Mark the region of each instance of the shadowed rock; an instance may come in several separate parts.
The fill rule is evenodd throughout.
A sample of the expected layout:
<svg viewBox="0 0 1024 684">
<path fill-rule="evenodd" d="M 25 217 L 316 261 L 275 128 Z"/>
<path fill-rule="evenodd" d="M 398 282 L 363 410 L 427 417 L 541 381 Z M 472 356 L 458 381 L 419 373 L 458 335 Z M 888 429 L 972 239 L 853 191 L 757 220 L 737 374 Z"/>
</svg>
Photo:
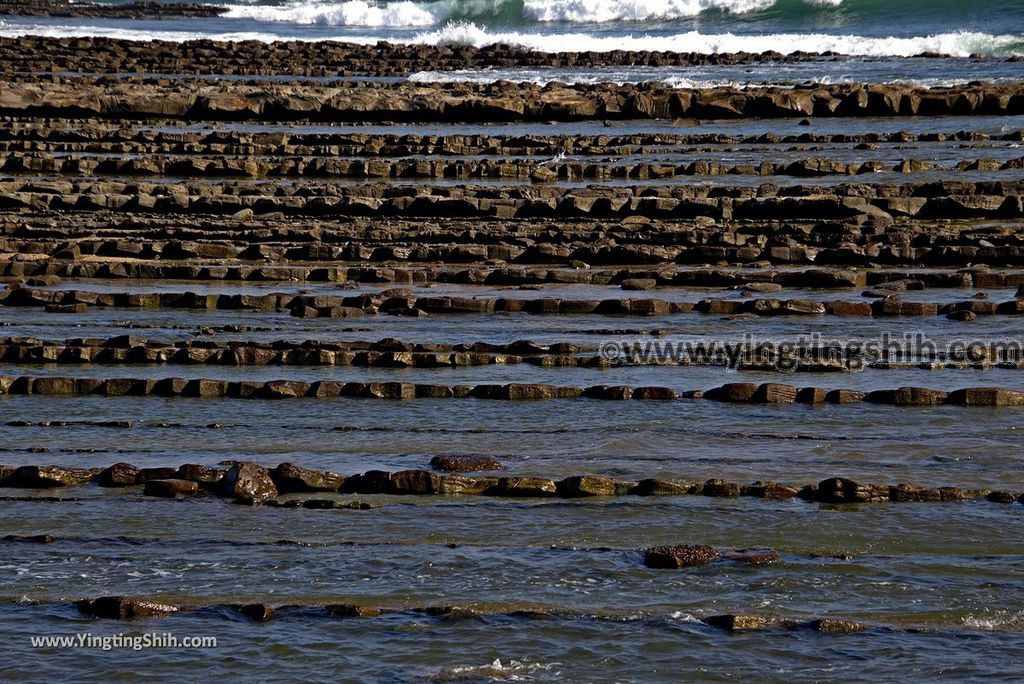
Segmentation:
<svg viewBox="0 0 1024 684">
<path fill-rule="evenodd" d="M 776 621 L 768 617 L 755 615 L 725 614 L 706 617 L 702 620 L 707 625 L 731 632 L 760 630 L 769 628 L 775 625 Z"/>
<path fill-rule="evenodd" d="M 665 569 L 678 569 L 704 565 L 721 557 L 720 553 L 712 547 L 701 545 L 672 545 L 670 546 L 658 546 L 647 549 L 644 554 L 644 565 L 650 568 Z"/>
<path fill-rule="evenodd" d="M 77 486 L 89 482 L 93 476 L 93 472 L 86 469 L 57 466 L 37 466 L 31 465 L 19 467 L 5 479 L 4 485 L 9 487 L 30 488 L 51 488 Z"/>
<path fill-rule="evenodd" d="M 199 484 L 193 480 L 175 479 L 155 479 L 145 483 L 143 494 L 149 496 L 168 498 L 183 498 L 196 495 L 199 491 Z"/>
<path fill-rule="evenodd" d="M 345 481 L 345 477 L 337 473 L 310 469 L 291 463 L 285 462 L 270 470 L 269 474 L 279 493 L 283 494 L 297 492 L 335 492 L 340 490 Z"/>
<path fill-rule="evenodd" d="M 614 479 L 606 477 L 582 475 L 565 478 L 557 483 L 557 492 L 560 497 L 573 498 L 601 496 L 614 496 L 616 492 L 616 483 Z"/>
<path fill-rule="evenodd" d="M 159 617 L 178 612 L 178 607 L 154 601 L 118 596 L 108 596 L 95 599 L 83 599 L 75 603 L 77 609 L 84 614 L 94 617 L 121 620 L 138 618 Z"/>
<path fill-rule="evenodd" d="M 97 478 L 97 482 L 100 486 L 107 487 L 125 487 L 135 485 L 137 480 L 139 470 L 136 466 L 126 463 L 117 463 L 103 470 Z"/>
</svg>

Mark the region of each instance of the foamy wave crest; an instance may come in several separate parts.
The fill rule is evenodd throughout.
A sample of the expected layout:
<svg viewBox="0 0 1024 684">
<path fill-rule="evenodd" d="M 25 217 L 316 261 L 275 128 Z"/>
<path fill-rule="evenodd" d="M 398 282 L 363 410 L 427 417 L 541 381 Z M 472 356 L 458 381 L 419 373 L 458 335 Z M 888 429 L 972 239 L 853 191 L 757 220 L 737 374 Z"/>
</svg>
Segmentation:
<svg viewBox="0 0 1024 684">
<path fill-rule="evenodd" d="M 664 20 L 695 16 L 707 11 L 714 10 L 742 13 L 764 10 L 775 4 L 775 0 L 633 0 L 626 2 L 619 0 L 524 0 L 524 18 L 540 22 L 608 23 L 612 22 Z"/>
<path fill-rule="evenodd" d="M 440 29 L 419 34 L 411 42 L 419 44 L 453 44 L 483 46 L 493 44 L 505 44 L 524 47 L 543 52 L 637 50 L 692 52 L 705 54 L 778 51 L 789 53 L 800 51 L 813 53 L 832 52 L 845 55 L 909 57 L 925 53 L 937 53 L 960 57 L 976 54 L 1024 54 L 1024 48 L 1019 37 L 1011 35 L 998 36 L 979 32 L 956 32 L 909 38 L 821 34 L 791 34 L 741 35 L 731 33 L 705 34 L 695 31 L 665 36 L 593 36 L 578 33 L 552 34 L 509 32 L 491 32 L 472 23 L 461 22 L 450 24 Z"/>
<path fill-rule="evenodd" d="M 423 27 L 435 25 L 444 18 L 444 12 L 441 17 L 408 0 L 380 5 L 362 0 L 349 0 L 341 3 L 312 3 L 298 2 L 282 6 L 233 6 L 225 16 L 260 21 L 293 23 L 303 25 L 350 26 L 361 27 Z"/>
<path fill-rule="evenodd" d="M 225 16 L 233 18 L 311 25 L 383 27 L 398 28 L 440 25 L 450 20 L 473 21 L 479 24 L 574 23 L 581 24 L 670 20 L 696 16 L 708 11 L 719 11 L 740 14 L 762 11 L 774 7 L 779 0 L 456 0 L 435 0 L 431 2 L 352 0 L 341 2 L 313 2 L 295 0 L 283 5 L 233 5 Z M 802 0 L 804 5 L 811 7 L 838 5 L 845 0 Z"/>
</svg>

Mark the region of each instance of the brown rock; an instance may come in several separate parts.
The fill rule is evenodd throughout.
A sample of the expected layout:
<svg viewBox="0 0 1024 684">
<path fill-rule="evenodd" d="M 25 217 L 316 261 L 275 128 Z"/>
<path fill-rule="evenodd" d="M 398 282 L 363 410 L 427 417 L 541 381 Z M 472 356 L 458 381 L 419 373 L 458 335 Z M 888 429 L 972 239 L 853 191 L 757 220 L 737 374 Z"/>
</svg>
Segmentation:
<svg viewBox="0 0 1024 684">
<path fill-rule="evenodd" d="M 399 495 L 424 495 L 439 494 L 441 486 L 441 480 L 438 475 L 422 470 L 408 470 L 391 473 L 391 493 Z"/>
<path fill-rule="evenodd" d="M 861 632 L 869 629 L 869 626 L 861 623 L 843 620 L 825 618 L 812 621 L 806 624 L 811 630 L 824 633 L 850 633 Z"/>
<path fill-rule="evenodd" d="M 498 496 L 517 497 L 553 497 L 557 495 L 557 488 L 555 482 L 551 479 L 535 477 L 504 477 L 499 479 L 497 485 L 491 493 Z"/>
<path fill-rule="evenodd" d="M 696 487 L 693 483 L 682 483 L 649 478 L 640 480 L 634 488 L 629 493 L 633 495 L 642 496 L 670 496 L 685 495 L 693 493 Z"/>
<path fill-rule="evenodd" d="M 504 470 L 505 468 L 499 461 L 491 457 L 483 455 L 438 455 L 431 458 L 430 467 L 436 470 L 451 472 L 474 472 Z"/>
<path fill-rule="evenodd" d="M 234 465 L 228 470 L 221 482 L 221 492 L 227 496 L 233 496 L 238 502 L 256 506 L 269 498 L 277 496 L 278 492 L 277 488 L 267 469 L 251 462 L 242 462 Z"/>
<path fill-rule="evenodd" d="M 136 483 L 139 470 L 136 466 L 126 463 L 117 463 L 103 470 L 98 477 L 98 482 L 99 486 L 108 487 L 125 487 L 135 485 Z"/>
<path fill-rule="evenodd" d="M 964 406 L 995 407 L 1024 406 L 1024 392 L 1015 391 L 1001 388 L 969 388 L 951 392 L 948 397 L 947 403 Z"/>
<path fill-rule="evenodd" d="M 718 479 L 710 479 L 704 483 L 701 489 L 701 495 L 713 497 L 738 497 L 740 494 L 740 486 L 736 483 Z"/>
<path fill-rule="evenodd" d="M 765 565 L 774 563 L 780 560 L 780 555 L 773 549 L 766 547 L 753 547 L 749 548 L 722 551 L 722 558 L 736 562 L 754 565 Z"/>
<path fill-rule="evenodd" d="M 750 402 L 758 391 L 759 386 L 753 383 L 728 383 L 718 387 L 707 391 L 704 395 L 705 399 L 735 403 L 745 403 Z"/>
<path fill-rule="evenodd" d="M 169 498 L 182 498 L 196 495 L 199 491 L 199 484 L 193 480 L 175 479 L 154 479 L 146 482 L 143 492 L 144 495 L 149 496 Z"/>
<path fill-rule="evenodd" d="M 888 487 L 866 484 L 861 484 L 846 478 L 831 478 L 819 482 L 817 489 L 817 500 L 824 503 L 858 503 L 884 501 L 889 500 L 889 491 Z"/>
<path fill-rule="evenodd" d="M 774 621 L 764 616 L 750 615 L 724 614 L 706 617 L 702 621 L 709 625 L 726 631 L 733 632 L 757 630 L 765 629 L 773 626 Z"/>
<path fill-rule="evenodd" d="M 178 607 L 157 602 L 120 596 L 108 596 L 95 599 L 84 599 L 76 602 L 77 609 L 84 614 L 94 617 L 109 619 L 128 619 L 164 616 L 178 611 Z"/>
<path fill-rule="evenodd" d="M 212 487 L 218 484 L 226 473 L 225 469 L 218 468 L 197 464 L 182 464 L 177 471 L 177 477 L 181 479 L 193 481 L 204 487 Z"/>
<path fill-rule="evenodd" d="M 309 469 L 292 463 L 285 462 L 270 470 L 269 474 L 280 494 L 299 492 L 336 492 L 340 490 L 345 480 L 344 476 L 334 472 Z"/>
<path fill-rule="evenodd" d="M 674 545 L 653 547 L 646 550 L 644 556 L 644 565 L 649 568 L 666 569 L 678 569 L 704 565 L 719 558 L 719 552 L 711 547 L 703 545 Z"/>
<path fill-rule="evenodd" d="M 93 472 L 86 469 L 74 468 L 52 465 L 50 466 L 23 466 L 16 469 L 4 482 L 5 486 L 23 488 L 50 488 L 76 486 L 89 482 L 93 476 Z"/>
<path fill-rule="evenodd" d="M 377 617 L 383 614 L 381 610 L 373 607 L 347 604 L 333 604 L 325 606 L 329 614 L 339 617 Z"/>
<path fill-rule="evenodd" d="M 559 496 L 570 498 L 602 496 L 616 496 L 616 483 L 614 479 L 607 477 L 585 476 L 572 476 L 557 482 L 557 491 Z"/>
<path fill-rule="evenodd" d="M 784 500 L 794 498 L 798 495 L 798 490 L 789 486 L 773 482 L 765 482 L 759 481 L 752 484 L 741 487 L 740 495 L 773 500 Z"/>
</svg>

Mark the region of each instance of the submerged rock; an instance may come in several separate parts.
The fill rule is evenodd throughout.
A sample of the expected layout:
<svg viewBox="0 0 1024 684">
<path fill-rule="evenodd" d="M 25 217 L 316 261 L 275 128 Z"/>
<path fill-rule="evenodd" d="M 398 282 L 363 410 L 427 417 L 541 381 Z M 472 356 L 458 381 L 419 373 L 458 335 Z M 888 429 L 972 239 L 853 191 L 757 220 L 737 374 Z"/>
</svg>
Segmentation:
<svg viewBox="0 0 1024 684">
<path fill-rule="evenodd" d="M 434 469 L 449 472 L 473 472 L 502 470 L 506 468 L 496 459 L 483 455 L 437 455 L 430 460 L 430 467 Z"/>
<path fill-rule="evenodd" d="M 852 621 L 827 618 L 817 619 L 807 623 L 807 627 L 815 631 L 825 633 L 854 633 L 869 630 L 870 626 L 865 624 Z"/>
<path fill-rule="evenodd" d="M 377 617 L 382 614 L 382 610 L 374 607 L 349 604 L 331 604 L 324 607 L 330 615 L 341 617 Z"/>
<path fill-rule="evenodd" d="M 179 611 L 176 606 L 148 600 L 117 596 L 108 596 L 95 599 L 85 599 L 75 602 L 76 608 L 82 613 L 94 617 L 110 619 L 128 619 L 164 616 Z"/>
<path fill-rule="evenodd" d="M 703 565 L 720 558 L 720 553 L 714 548 L 704 545 L 667 545 L 648 548 L 644 554 L 644 565 L 650 568 L 665 569 L 678 569 Z"/>
<path fill-rule="evenodd" d="M 146 482 L 144 487 L 143 494 L 149 496 L 168 498 L 182 498 L 196 495 L 199 491 L 199 484 L 193 480 L 175 479 L 157 479 Z"/>
<path fill-rule="evenodd" d="M 731 632 L 764 629 L 771 627 L 775 624 L 774 620 L 764 616 L 736 614 L 723 614 L 719 615 L 714 615 L 703 619 L 704 624 Z"/>
</svg>

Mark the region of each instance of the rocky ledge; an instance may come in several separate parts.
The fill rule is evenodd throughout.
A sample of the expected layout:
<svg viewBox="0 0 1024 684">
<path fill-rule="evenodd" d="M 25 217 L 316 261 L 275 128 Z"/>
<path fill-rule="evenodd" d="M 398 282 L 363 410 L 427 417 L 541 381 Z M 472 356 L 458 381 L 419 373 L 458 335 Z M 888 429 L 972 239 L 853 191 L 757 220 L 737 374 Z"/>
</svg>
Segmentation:
<svg viewBox="0 0 1024 684">
<path fill-rule="evenodd" d="M 829 61 L 837 56 L 831 53 L 727 53 L 717 54 L 619 50 L 603 52 L 537 52 L 515 46 L 499 44 L 479 47 L 464 45 L 407 45 L 384 42 L 368 45 L 328 41 L 245 41 L 228 43 L 202 39 L 182 42 L 152 40 L 138 41 L 99 37 L 61 38 L 26 36 L 0 39 L 0 64 L 8 71 L 44 71 L 94 73 L 187 73 L 237 75 L 301 75 L 311 77 L 352 76 L 405 77 L 417 71 L 531 67 L 564 67 L 583 68 L 609 66 L 652 67 Z M 208 17 L 225 11 L 215 6 L 148 2 L 117 6 L 70 3 L 63 0 L 32 0 L 25 2 L 0 2 L 0 13 L 37 15 L 82 12 L 79 16 L 111 16 L 118 13 L 135 18 L 161 18 L 198 10 Z M 991 60 L 980 56 L 971 59 L 980 64 Z M 922 57 L 940 56 L 926 53 Z"/>
<path fill-rule="evenodd" d="M 998 84 L 979 82 L 950 87 L 923 88 L 907 85 L 820 84 L 795 87 L 673 89 L 654 84 L 535 85 L 530 83 L 470 84 L 441 84 L 354 82 L 335 85 L 262 83 L 156 79 L 131 81 L 109 77 L 95 79 L 66 77 L 9 79 L 0 82 L 0 115 L 20 117 L 232 121 L 422 122 L 511 122 L 697 118 L 702 119 L 1011 115 L 1024 114 L 1024 83 Z"/>
<path fill-rule="evenodd" d="M 0 16 L 20 16 L 76 18 L 133 19 L 148 19 L 214 17 L 228 11 L 226 7 L 197 3 L 160 2 L 151 0 L 114 4 L 73 0 L 1 0 L 0 5 Z M 46 44 L 59 45 L 59 41 L 32 36 L 26 43 Z M 8 46 L 13 39 L 3 39 Z"/>
<path fill-rule="evenodd" d="M 892 502 L 951 502 L 981 499 L 995 503 L 1024 502 L 1024 495 L 1007 491 L 946 486 L 934 487 L 910 483 L 892 485 L 865 483 L 842 477 L 831 477 L 814 484 L 792 485 L 762 480 L 746 485 L 724 479 L 695 480 L 649 478 L 627 481 L 596 475 L 574 475 L 559 480 L 535 476 L 480 475 L 468 477 L 465 472 L 499 472 L 501 465 L 494 458 L 482 464 L 462 456 L 468 462 L 458 463 L 459 473 L 454 474 L 435 458 L 431 464 L 432 470 L 372 471 L 349 475 L 307 468 L 293 463 L 282 463 L 272 469 L 247 461 L 225 462 L 218 466 L 187 464 L 176 467 L 140 467 L 121 462 L 105 468 L 76 468 L 54 465 L 0 466 L 0 487 L 26 489 L 51 489 L 96 484 L 102 487 L 124 489 L 143 486 L 143 495 L 160 498 L 186 498 L 205 493 L 219 495 L 243 504 L 290 508 L 366 510 L 374 505 L 333 498 L 301 498 L 310 495 L 345 494 L 403 496 L 474 496 L 520 498 L 556 498 L 698 496 L 717 498 L 747 497 L 769 501 L 798 500 L 834 505 Z M 707 563 L 723 555 L 707 546 L 651 548 L 645 562 L 651 567 L 683 567 Z M 755 564 L 774 562 L 778 554 L 748 549 L 745 553 L 731 552 L 726 557 Z M 53 539 L 49 537 L 12 537 L 7 540 L 47 543 Z M 295 498 L 277 498 L 288 495 L 302 495 Z"/>
</svg>

